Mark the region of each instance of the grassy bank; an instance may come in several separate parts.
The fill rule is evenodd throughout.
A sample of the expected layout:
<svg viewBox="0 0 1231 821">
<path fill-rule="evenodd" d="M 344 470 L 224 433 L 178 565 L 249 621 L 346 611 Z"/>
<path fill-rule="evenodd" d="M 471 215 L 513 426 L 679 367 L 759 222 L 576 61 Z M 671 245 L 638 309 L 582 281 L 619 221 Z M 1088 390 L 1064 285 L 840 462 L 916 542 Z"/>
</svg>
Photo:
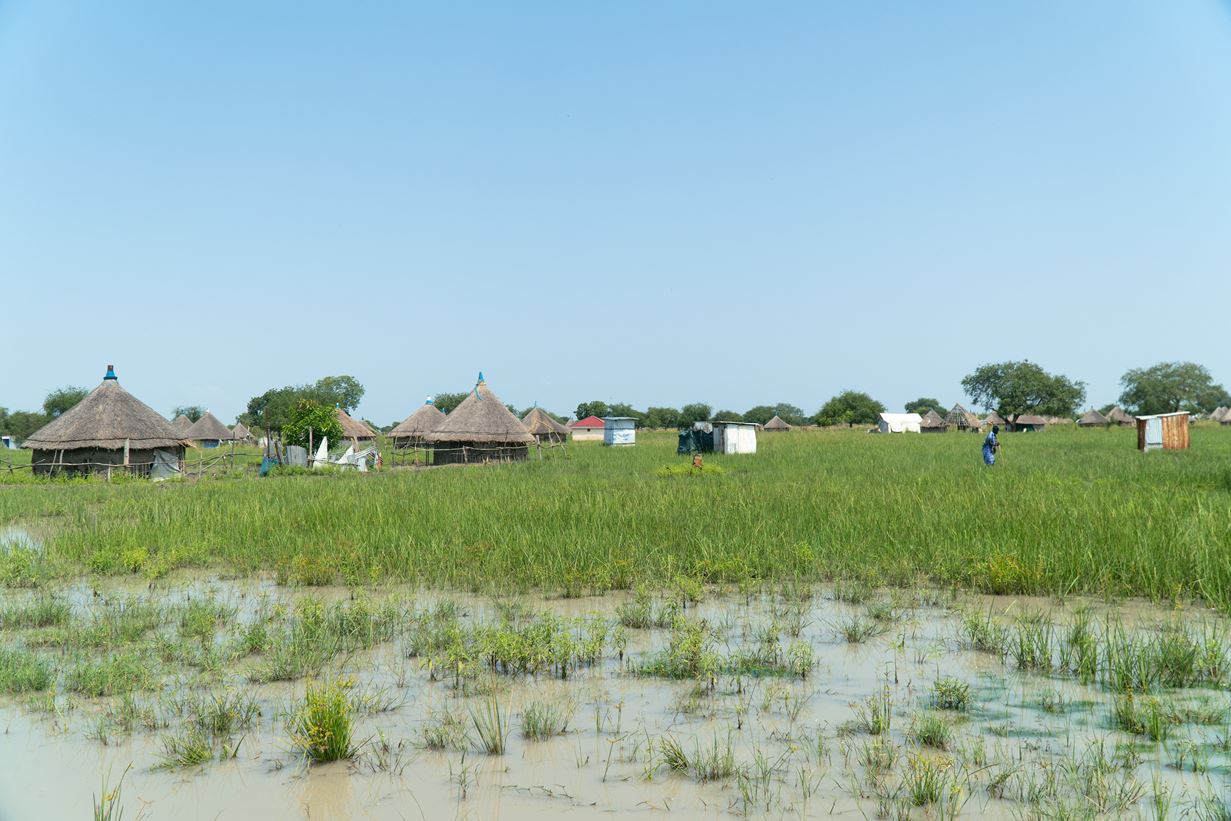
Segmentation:
<svg viewBox="0 0 1231 821">
<path fill-rule="evenodd" d="M 851 577 L 873 584 L 909 584 L 918 580 L 1001 593 L 1060 594 L 1077 592 L 1158 599 L 1195 597 L 1231 611 L 1231 431 L 1200 427 L 1188 452 L 1139 454 L 1132 430 L 1062 430 L 1006 436 L 1002 464 L 987 470 L 979 460 L 979 438 L 970 435 L 872 436 L 856 431 L 812 431 L 760 436 L 761 453 L 750 457 L 707 457 L 721 472 L 673 475 L 661 469 L 678 463 L 672 434 L 642 434 L 634 449 L 609 449 L 589 444 L 571 446 L 566 456 L 506 466 L 356 474 L 208 479 L 198 482 L 25 482 L 0 487 L 0 523 L 27 525 L 46 540 L 41 558 L 14 551 L 0 559 L 0 578 L 12 586 L 89 572 L 158 575 L 183 566 L 243 574 L 270 571 L 290 583 L 416 581 L 433 586 L 480 590 L 539 588 L 568 594 L 661 583 L 679 576 L 716 582 L 813 581 Z"/>
</svg>

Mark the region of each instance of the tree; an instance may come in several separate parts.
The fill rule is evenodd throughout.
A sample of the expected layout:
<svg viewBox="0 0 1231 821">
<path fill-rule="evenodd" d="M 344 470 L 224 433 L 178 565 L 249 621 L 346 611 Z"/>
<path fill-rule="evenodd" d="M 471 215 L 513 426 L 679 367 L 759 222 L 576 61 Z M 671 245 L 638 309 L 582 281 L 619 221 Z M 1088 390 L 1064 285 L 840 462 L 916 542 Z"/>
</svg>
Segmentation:
<svg viewBox="0 0 1231 821">
<path fill-rule="evenodd" d="M 630 404 L 626 403 L 614 403 L 608 406 L 608 415 L 616 417 L 627 417 L 635 419 L 637 427 L 643 427 L 645 414 L 643 412 L 636 409 Z"/>
<path fill-rule="evenodd" d="M 600 418 L 611 415 L 608 406 L 605 402 L 597 401 L 586 402 L 580 403 L 576 408 L 575 412 L 577 421 L 591 416 Z"/>
<path fill-rule="evenodd" d="M 194 422 L 198 421 L 204 414 L 205 410 L 202 406 L 196 405 L 180 406 L 173 409 L 170 416 L 174 419 L 182 415 Z"/>
<path fill-rule="evenodd" d="M 85 387 L 66 386 L 54 390 L 46 396 L 43 405 L 43 410 L 46 416 L 53 419 L 70 409 L 87 396 L 89 392 Z"/>
<path fill-rule="evenodd" d="M 814 416 L 815 423 L 824 426 L 843 424 L 850 426 L 857 424 L 870 424 L 878 421 L 878 415 L 885 411 L 885 406 L 866 393 L 848 390 L 830 399 Z"/>
<path fill-rule="evenodd" d="M 775 415 L 773 406 L 767 405 L 757 405 L 742 414 L 743 421 L 753 422 L 757 424 L 763 425 L 771 419 Z"/>
<path fill-rule="evenodd" d="M 775 416 L 792 425 L 803 425 L 806 421 L 805 416 L 802 409 L 789 403 L 780 402 L 773 405 L 759 405 L 752 408 L 742 414 L 743 421 L 752 422 L 763 425 Z"/>
<path fill-rule="evenodd" d="M 357 407 L 365 392 L 364 387 L 352 376 L 346 375 L 321 377 L 312 387 L 310 391 L 318 403 L 326 405 L 334 405 L 340 407 L 348 413 L 352 413 Z"/>
<path fill-rule="evenodd" d="M 308 447 L 310 443 L 317 444 L 326 436 L 332 443 L 341 440 L 344 434 L 341 424 L 338 419 L 333 405 L 325 405 L 310 399 L 299 399 L 291 411 L 290 419 L 282 429 L 283 440 L 286 444 Z"/>
<path fill-rule="evenodd" d="M 327 407 L 338 406 L 350 413 L 355 409 L 364 393 L 364 388 L 353 376 L 327 376 L 310 385 L 288 386 L 269 390 L 262 394 L 249 400 L 246 411 L 237 418 L 249 427 L 259 425 L 274 429 L 283 428 L 292 421 L 294 411 L 300 400 L 306 399 Z"/>
<path fill-rule="evenodd" d="M 711 406 L 704 403 L 691 403 L 685 405 L 681 408 L 677 424 L 681 427 L 690 428 L 697 422 L 702 421 L 708 421 L 711 417 Z"/>
<path fill-rule="evenodd" d="M 3 427 L 0 427 L 0 432 L 13 436 L 20 440 L 24 440 L 47 424 L 51 420 L 47 415 L 39 412 L 21 411 L 3 413 Z"/>
<path fill-rule="evenodd" d="M 931 398 L 922 397 L 905 404 L 905 411 L 908 413 L 917 413 L 921 415 L 925 415 L 930 411 L 934 410 L 944 416 L 944 412 L 938 400 Z"/>
<path fill-rule="evenodd" d="M 1009 361 L 983 365 L 961 380 L 962 387 L 973 402 L 986 410 L 995 409 L 1003 418 L 1010 419 L 1015 415 L 1031 413 L 1060 416 L 1072 415 L 1085 399 L 1085 382 L 1071 380 L 1062 375 L 1051 375 L 1037 365 L 1028 361 Z"/>
<path fill-rule="evenodd" d="M 1141 415 L 1182 411 L 1208 413 L 1220 406 L 1231 405 L 1231 395 L 1219 384 L 1215 384 L 1207 368 L 1192 362 L 1162 362 L 1147 368 L 1130 369 L 1121 377 L 1124 388 L 1119 400 L 1131 412 Z"/>
<path fill-rule="evenodd" d="M 731 410 L 718 410 L 713 413 L 710 421 L 744 421 L 741 413 Z"/>
<path fill-rule="evenodd" d="M 646 410 L 644 421 L 645 427 L 663 429 L 675 428 L 679 426 L 680 411 L 670 407 L 651 407 Z"/>
<path fill-rule="evenodd" d="M 450 413 L 463 402 L 470 393 L 469 391 L 466 392 L 445 392 L 434 394 L 433 403 L 437 409 L 446 414 Z"/>
</svg>

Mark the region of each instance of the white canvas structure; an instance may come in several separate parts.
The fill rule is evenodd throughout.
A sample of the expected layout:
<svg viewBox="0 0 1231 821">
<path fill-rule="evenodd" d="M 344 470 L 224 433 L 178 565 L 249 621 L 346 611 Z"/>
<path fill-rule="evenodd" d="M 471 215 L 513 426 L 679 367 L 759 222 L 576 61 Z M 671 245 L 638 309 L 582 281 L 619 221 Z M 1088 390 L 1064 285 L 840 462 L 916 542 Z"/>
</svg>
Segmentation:
<svg viewBox="0 0 1231 821">
<path fill-rule="evenodd" d="M 635 444 L 635 431 L 636 419 L 629 417 L 603 417 L 604 426 L 603 433 L 603 441 L 605 446 L 631 446 Z"/>
<path fill-rule="evenodd" d="M 15 437 L 8 435 L 0 436 L 0 448 L 16 450 L 19 446 Z"/>
<path fill-rule="evenodd" d="M 753 423 L 722 421 L 716 421 L 712 424 L 714 452 L 724 454 L 755 454 L 757 446 L 756 437 L 757 424 Z"/>
<path fill-rule="evenodd" d="M 155 449 L 153 460 L 151 465 L 150 478 L 155 481 L 160 481 L 181 475 L 179 455 L 172 451 L 163 449 Z"/>
<path fill-rule="evenodd" d="M 880 413 L 878 426 L 881 433 L 902 433 L 909 432 L 920 433 L 922 418 L 918 413 Z"/>
<path fill-rule="evenodd" d="M 328 440 L 325 436 L 321 441 L 311 467 L 316 468 L 320 468 L 329 463 L 328 444 Z"/>
</svg>

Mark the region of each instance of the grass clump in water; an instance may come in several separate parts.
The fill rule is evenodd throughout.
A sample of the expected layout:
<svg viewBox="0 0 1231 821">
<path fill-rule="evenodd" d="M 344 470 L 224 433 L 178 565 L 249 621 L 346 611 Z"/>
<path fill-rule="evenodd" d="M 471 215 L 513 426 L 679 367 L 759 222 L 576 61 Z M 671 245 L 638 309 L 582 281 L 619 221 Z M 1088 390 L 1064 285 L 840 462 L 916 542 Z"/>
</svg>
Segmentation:
<svg viewBox="0 0 1231 821">
<path fill-rule="evenodd" d="M 933 683 L 931 694 L 932 705 L 937 709 L 966 712 L 969 708 L 971 699 L 970 684 L 954 678 L 945 677 L 937 680 Z"/>
<path fill-rule="evenodd" d="M 541 701 L 537 700 L 531 702 L 523 709 L 521 727 L 523 738 L 534 741 L 541 741 L 565 733 L 575 711 L 575 701 Z"/>
<path fill-rule="evenodd" d="M 306 758 L 315 763 L 322 763 L 354 758 L 359 749 L 352 741 L 351 704 L 349 698 L 350 681 L 338 680 L 327 684 L 309 684 L 303 701 L 291 719 L 290 736 L 292 743 Z"/>
<path fill-rule="evenodd" d="M 491 698 L 477 709 L 471 709 L 470 714 L 472 724 L 476 733 L 480 749 L 490 755 L 503 755 L 506 749 L 509 730 L 506 715 L 495 698 Z"/>
<path fill-rule="evenodd" d="M 858 728 L 869 735 L 878 736 L 890 731 L 892 724 L 893 698 L 889 687 L 885 686 L 882 691 L 870 697 L 862 703 L 851 705 Z"/>
<path fill-rule="evenodd" d="M 9 629 L 28 629 L 66 626 L 71 618 L 71 606 L 66 602 L 53 596 L 41 596 L 29 604 L 6 607 L 0 613 L 0 628 Z"/>
<path fill-rule="evenodd" d="M 463 718 L 449 710 L 442 710 L 432 714 L 422 729 L 422 746 L 428 750 L 460 752 L 466 750 L 469 745 L 468 728 Z"/>
<path fill-rule="evenodd" d="M 918 744 L 940 750 L 947 750 L 953 741 L 953 729 L 943 715 L 931 712 L 924 712 L 917 715 L 912 723 L 910 730 L 910 737 Z"/>
<path fill-rule="evenodd" d="M 46 690 L 50 687 L 53 681 L 52 669 L 48 661 L 35 653 L 20 649 L 0 649 L 0 693 L 16 694 Z"/>
<path fill-rule="evenodd" d="M 114 655 L 104 660 L 83 662 L 70 669 L 65 678 L 65 686 L 68 691 L 92 697 L 119 695 L 142 689 L 148 689 L 154 684 L 154 674 L 151 668 L 152 660 L 142 655 L 130 652 Z"/>
</svg>

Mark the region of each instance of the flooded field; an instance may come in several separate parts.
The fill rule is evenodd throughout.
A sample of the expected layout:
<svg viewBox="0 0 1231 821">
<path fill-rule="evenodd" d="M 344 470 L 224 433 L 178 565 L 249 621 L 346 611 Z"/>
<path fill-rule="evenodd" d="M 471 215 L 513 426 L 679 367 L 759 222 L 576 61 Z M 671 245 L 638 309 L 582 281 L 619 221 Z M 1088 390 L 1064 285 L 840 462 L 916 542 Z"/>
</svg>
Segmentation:
<svg viewBox="0 0 1231 821">
<path fill-rule="evenodd" d="M 0 614 L 5 640 L 0 654 L 0 819 L 85 817 L 107 792 L 127 818 L 516 818 L 634 813 L 690 818 L 730 815 L 869 818 L 1227 817 L 1231 715 L 1228 621 L 1209 612 L 1163 610 L 1142 605 L 876 590 L 854 585 L 721 591 L 685 584 L 662 590 L 571 599 L 465 597 L 406 589 L 287 588 L 264 582 L 175 577 L 140 586 L 78 584 L 58 589 L 7 593 Z"/>
</svg>

